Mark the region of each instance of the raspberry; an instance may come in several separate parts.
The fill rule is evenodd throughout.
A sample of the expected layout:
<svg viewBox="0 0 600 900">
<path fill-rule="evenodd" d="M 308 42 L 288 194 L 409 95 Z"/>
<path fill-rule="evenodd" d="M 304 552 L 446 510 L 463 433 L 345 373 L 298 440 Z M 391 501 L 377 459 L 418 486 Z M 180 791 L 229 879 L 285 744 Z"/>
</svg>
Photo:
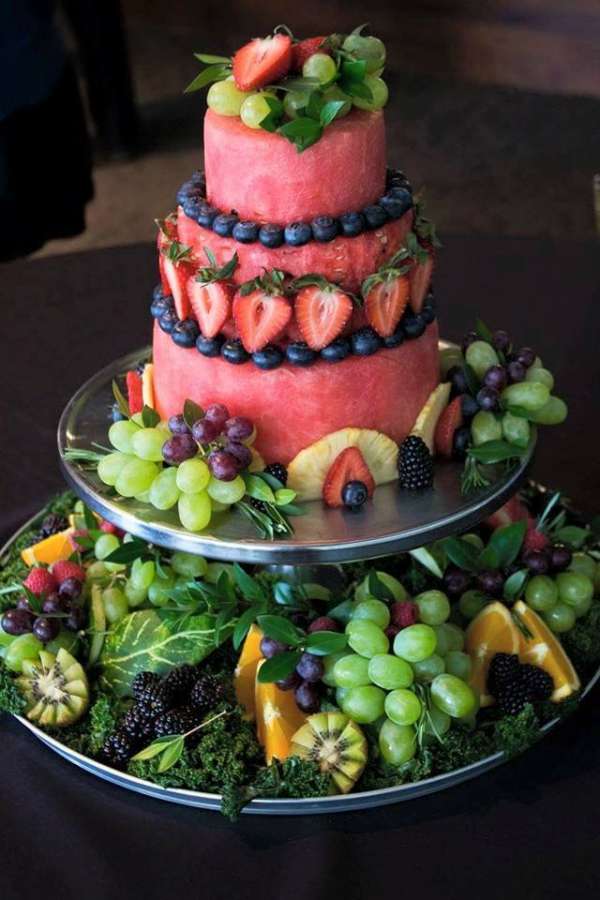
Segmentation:
<svg viewBox="0 0 600 900">
<path fill-rule="evenodd" d="M 321 616 L 309 624 L 308 628 L 308 632 L 311 633 L 322 631 L 338 632 L 342 630 L 338 622 L 327 616 Z"/>
<path fill-rule="evenodd" d="M 402 629 L 414 624 L 418 621 L 418 608 L 416 604 L 411 601 L 399 601 L 392 604 L 390 609 L 391 613 L 391 621 L 398 629 Z"/>
<path fill-rule="evenodd" d="M 522 553 L 530 551 L 536 551 L 545 550 L 550 544 L 549 538 L 543 533 L 534 528 L 530 528 L 525 535 L 522 548 Z"/>
<path fill-rule="evenodd" d="M 31 569 L 23 584 L 29 591 L 36 595 L 47 595 L 55 591 L 58 586 L 56 577 L 47 569 L 37 567 Z"/>
<path fill-rule="evenodd" d="M 86 577 L 86 573 L 84 568 L 73 562 L 68 560 L 64 560 L 55 562 L 52 567 L 52 574 L 58 583 L 59 585 L 68 578 L 74 578 L 83 583 Z"/>
</svg>

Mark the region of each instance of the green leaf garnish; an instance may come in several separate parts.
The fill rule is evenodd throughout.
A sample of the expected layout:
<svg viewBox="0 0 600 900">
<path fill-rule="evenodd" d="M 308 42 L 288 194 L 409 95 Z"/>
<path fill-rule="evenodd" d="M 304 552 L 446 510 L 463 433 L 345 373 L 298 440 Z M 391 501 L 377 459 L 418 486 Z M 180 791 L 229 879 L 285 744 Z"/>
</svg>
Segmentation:
<svg viewBox="0 0 600 900">
<path fill-rule="evenodd" d="M 302 152 L 318 141 L 322 134 L 323 128 L 321 124 L 314 119 L 307 116 L 300 116 L 295 119 L 288 122 L 278 128 L 278 133 L 292 142 L 297 147 L 298 152 Z"/>
<path fill-rule="evenodd" d="M 293 672 L 301 657 L 301 651 L 295 650 L 293 651 L 285 651 L 274 656 L 264 662 L 260 667 L 257 674 L 257 680 L 261 683 L 272 683 L 284 679 Z"/>
<path fill-rule="evenodd" d="M 186 424 L 190 430 L 198 420 L 204 417 L 204 410 L 200 406 L 190 399 L 186 399 L 184 403 L 183 417 Z"/>
<path fill-rule="evenodd" d="M 120 389 L 116 379 L 112 379 L 112 392 L 119 410 L 126 418 L 130 418 L 131 415 L 128 402 Z"/>
<path fill-rule="evenodd" d="M 225 80 L 231 73 L 231 65 L 226 65 L 223 63 L 219 63 L 210 65 L 201 71 L 184 90 L 184 93 L 191 93 L 199 90 L 214 82 Z"/>
</svg>

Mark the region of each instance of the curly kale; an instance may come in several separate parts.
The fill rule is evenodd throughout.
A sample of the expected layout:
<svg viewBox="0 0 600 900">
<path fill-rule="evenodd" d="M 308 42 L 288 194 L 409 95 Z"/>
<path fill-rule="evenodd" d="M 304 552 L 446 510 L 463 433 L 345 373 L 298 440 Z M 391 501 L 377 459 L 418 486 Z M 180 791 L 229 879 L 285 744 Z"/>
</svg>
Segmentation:
<svg viewBox="0 0 600 900">
<path fill-rule="evenodd" d="M 519 714 L 514 716 L 505 715 L 495 723 L 493 729 L 493 736 L 494 750 L 501 750 L 510 758 L 521 753 L 537 742 L 541 736 L 539 719 L 534 708 L 531 704 L 527 704 Z"/>
<path fill-rule="evenodd" d="M 457 725 L 443 736 L 443 741 L 433 746 L 431 750 L 432 758 L 432 768 L 436 774 L 447 773 L 465 766 L 470 765 L 491 754 L 498 748 L 494 744 L 493 738 L 481 730 L 469 730 L 466 726 Z"/>
<path fill-rule="evenodd" d="M 16 715 L 22 714 L 26 706 L 26 702 L 19 690 L 13 677 L 0 659 L 0 713 L 4 712 Z"/>
<path fill-rule="evenodd" d="M 230 782 L 223 786 L 221 812 L 232 821 L 236 820 L 244 807 L 255 798 L 269 799 L 274 798 L 308 798 L 323 797 L 331 794 L 331 781 L 329 776 L 321 771 L 316 763 L 295 757 L 290 757 L 282 762 L 275 760 L 268 766 L 260 767 L 251 783 L 241 785 Z"/>
<path fill-rule="evenodd" d="M 90 708 L 82 719 L 70 726 L 59 728 L 45 728 L 49 733 L 73 750 L 87 756 L 97 756 L 105 740 L 114 729 L 123 711 L 123 705 L 121 701 L 116 701 L 114 697 L 95 690 L 92 695 Z"/>
<path fill-rule="evenodd" d="M 578 671 L 584 673 L 597 667 L 600 662 L 600 601 L 596 601 L 585 616 L 577 620 L 575 626 L 568 632 L 561 635 L 561 639 L 567 653 Z"/>
</svg>

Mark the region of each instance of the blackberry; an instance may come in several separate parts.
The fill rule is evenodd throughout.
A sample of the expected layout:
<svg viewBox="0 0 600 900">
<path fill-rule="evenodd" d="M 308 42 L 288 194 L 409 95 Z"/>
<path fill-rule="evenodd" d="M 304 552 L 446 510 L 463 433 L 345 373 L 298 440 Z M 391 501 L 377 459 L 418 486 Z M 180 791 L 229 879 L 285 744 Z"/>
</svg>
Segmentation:
<svg viewBox="0 0 600 900">
<path fill-rule="evenodd" d="M 411 490 L 419 490 L 430 488 L 433 484 L 433 460 L 428 448 L 422 439 L 415 435 L 410 435 L 401 443 L 398 460 L 398 467 L 400 487 Z"/>
<path fill-rule="evenodd" d="M 197 681 L 192 690 L 190 699 L 193 706 L 202 711 L 208 711 L 214 708 L 224 695 L 223 686 L 219 679 L 211 675 L 205 675 Z"/>
<path fill-rule="evenodd" d="M 266 466 L 265 472 L 273 476 L 285 486 L 287 485 L 288 474 L 286 468 L 283 464 L 279 463 L 273 463 Z"/>
<path fill-rule="evenodd" d="M 518 655 L 506 653 L 496 653 L 492 659 L 489 668 L 487 678 L 487 688 L 489 692 L 493 697 L 497 697 L 500 692 L 514 682 L 519 679 L 520 671 L 520 667 Z"/>
<path fill-rule="evenodd" d="M 518 715 L 533 698 L 531 689 L 524 680 L 518 678 L 502 686 L 496 697 L 499 709 L 503 712 L 510 715 Z"/>
<path fill-rule="evenodd" d="M 139 686 L 134 694 L 134 697 L 141 712 L 148 718 L 153 718 L 162 714 L 169 710 L 173 705 L 173 697 L 172 692 L 163 685 L 160 680 L 154 681 L 148 680 L 146 688 Z"/>
<path fill-rule="evenodd" d="M 132 740 L 138 742 L 151 741 L 154 731 L 153 720 L 146 715 L 144 708 L 135 704 L 127 712 L 120 721 L 119 726 L 120 730 L 124 730 Z"/>
<path fill-rule="evenodd" d="M 189 706 L 184 706 L 173 709 L 158 717 L 154 722 L 154 734 L 155 738 L 171 735 L 183 735 L 201 723 L 201 714 L 196 710 Z M 193 746 L 199 740 L 199 736 L 194 735 L 187 739 L 190 746 Z"/>
<path fill-rule="evenodd" d="M 44 538 L 65 530 L 68 526 L 68 522 L 66 518 L 62 516 L 54 514 L 49 514 L 43 519 L 40 530 L 40 534 Z"/>
<path fill-rule="evenodd" d="M 548 700 L 552 695 L 554 688 L 554 683 L 552 677 L 545 671 L 537 666 L 528 664 L 520 665 L 520 678 L 530 691 L 531 699 L 538 701 Z"/>
<path fill-rule="evenodd" d="M 195 666 L 184 664 L 168 673 L 163 682 L 163 687 L 171 693 L 176 702 L 182 702 L 188 699 L 191 690 L 198 677 L 198 671 Z"/>
<path fill-rule="evenodd" d="M 130 758 L 136 752 L 135 742 L 125 730 L 118 729 L 107 738 L 102 748 L 101 755 L 106 762 L 116 768 L 124 768 Z"/>
</svg>

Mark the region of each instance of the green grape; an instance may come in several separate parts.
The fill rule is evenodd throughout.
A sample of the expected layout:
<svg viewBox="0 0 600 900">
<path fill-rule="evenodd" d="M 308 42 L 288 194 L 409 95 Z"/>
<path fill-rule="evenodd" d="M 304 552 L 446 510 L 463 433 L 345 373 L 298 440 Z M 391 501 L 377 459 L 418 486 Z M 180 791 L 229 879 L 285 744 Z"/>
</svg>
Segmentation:
<svg viewBox="0 0 600 900">
<path fill-rule="evenodd" d="M 586 575 L 576 572 L 561 572 L 556 577 L 556 582 L 558 590 L 558 598 L 560 603 L 564 603 L 570 606 L 581 608 L 582 605 L 592 600 L 594 592 L 594 586 L 592 580 Z"/>
<path fill-rule="evenodd" d="M 394 766 L 400 766 L 410 761 L 415 755 L 417 748 L 416 732 L 412 726 L 400 725 L 388 719 L 382 725 L 379 733 L 378 744 L 381 755 L 388 764 Z"/>
<path fill-rule="evenodd" d="M 408 595 L 403 585 L 397 579 L 385 572 L 381 571 L 375 571 L 377 577 L 390 592 L 394 601 L 403 601 L 408 599 Z M 367 575 L 355 590 L 355 599 L 359 602 L 369 598 L 371 595 L 369 588 L 369 576 Z"/>
<path fill-rule="evenodd" d="M 135 458 L 126 464 L 119 474 L 115 486 L 118 493 L 124 497 L 134 497 L 150 489 L 153 482 L 159 473 L 159 469 L 156 463 Z"/>
<path fill-rule="evenodd" d="M 150 493 L 149 489 L 139 493 L 135 495 L 135 500 L 141 503 L 149 505 L 150 503 Z"/>
<path fill-rule="evenodd" d="M 128 603 L 131 608 L 136 608 L 142 605 L 146 600 L 148 596 L 148 589 L 144 588 L 141 589 L 134 587 L 130 580 L 127 580 L 124 588 L 124 592 L 127 599 Z"/>
<path fill-rule="evenodd" d="M 468 619 L 474 619 L 477 615 L 484 607 L 489 602 L 487 597 L 482 591 L 471 589 L 463 593 L 459 600 L 459 609 L 463 616 Z"/>
<path fill-rule="evenodd" d="M 232 587 L 235 583 L 234 570 L 232 565 L 230 564 L 219 562 L 210 562 L 207 567 L 206 575 L 204 576 L 206 581 L 212 584 L 217 584 L 223 572 L 227 577 Z"/>
<path fill-rule="evenodd" d="M 105 578 L 109 574 L 109 570 L 104 562 L 98 560 L 91 563 L 86 570 L 86 579 L 95 580 Z"/>
<path fill-rule="evenodd" d="M 127 463 L 134 459 L 134 455 L 118 452 L 114 452 L 103 457 L 98 464 L 97 472 L 100 479 L 103 483 L 110 486 L 114 486 L 121 471 Z"/>
<path fill-rule="evenodd" d="M 337 84 L 334 84 L 324 92 L 323 101 L 326 103 L 336 101 L 344 101 L 344 106 L 340 108 L 336 116 L 336 120 L 344 117 L 351 111 L 352 105 L 352 100 L 340 88 Z"/>
<path fill-rule="evenodd" d="M 205 490 L 207 487 L 211 478 L 210 470 L 207 464 L 202 460 L 198 458 L 194 458 L 182 462 L 177 468 L 176 483 L 179 490 L 186 494 L 196 494 Z"/>
<path fill-rule="evenodd" d="M 574 609 L 569 605 L 559 602 L 549 610 L 542 614 L 545 622 L 552 631 L 556 633 L 563 633 L 572 629 L 575 623 L 576 618 Z"/>
<path fill-rule="evenodd" d="M 450 604 L 446 595 L 442 592 L 438 590 L 430 590 L 419 594 L 414 598 L 419 610 L 419 617 L 422 622 L 429 625 L 440 625 L 447 620 L 450 614 Z"/>
<path fill-rule="evenodd" d="M 79 648 L 79 638 L 78 634 L 61 628 L 56 638 L 46 644 L 45 647 L 46 651 L 55 655 L 58 653 L 59 649 L 64 649 L 75 657 Z"/>
<path fill-rule="evenodd" d="M 386 696 L 384 705 L 386 716 L 398 725 L 411 725 L 417 722 L 421 716 L 422 708 L 421 702 L 413 691 L 405 689 L 397 689 L 392 691 Z"/>
<path fill-rule="evenodd" d="M 520 407 L 529 413 L 533 413 L 538 412 L 543 409 L 548 402 L 550 397 L 550 390 L 543 384 L 535 382 L 520 382 L 508 386 L 502 392 L 501 396 L 503 401 L 508 405 Z"/>
<path fill-rule="evenodd" d="M 8 634 L 0 627 L 0 658 L 3 658 L 5 652 L 7 647 L 16 639 L 16 637 Z"/>
<path fill-rule="evenodd" d="M 139 426 L 130 420 L 120 420 L 111 425 L 108 432 L 108 438 L 110 442 L 115 449 L 123 453 L 130 454 L 134 453 L 132 442 L 133 437 L 139 430 Z"/>
<path fill-rule="evenodd" d="M 377 654 L 370 659 L 368 665 L 368 674 L 371 682 L 385 690 L 392 690 L 410 687 L 414 680 L 414 675 L 411 665 L 404 660 L 390 654 Z"/>
<path fill-rule="evenodd" d="M 337 705 L 342 709 L 343 701 L 344 703 L 345 698 L 350 690 L 349 688 L 337 688 L 335 693 L 336 701 Z"/>
<path fill-rule="evenodd" d="M 136 558 L 133 562 L 131 567 L 130 578 L 132 585 L 136 588 L 148 590 L 155 577 L 156 571 L 155 561 L 151 560 L 144 561 L 140 558 Z"/>
<path fill-rule="evenodd" d="M 139 429 L 133 436 L 131 440 L 131 445 L 136 456 L 142 459 L 157 462 L 162 462 L 162 448 L 166 440 L 165 433 L 156 427 Z"/>
<path fill-rule="evenodd" d="M 390 613 L 386 604 L 381 601 L 374 598 L 367 598 L 356 605 L 351 614 L 351 619 L 354 621 L 366 620 L 374 622 L 379 628 L 384 629 L 389 625 L 390 619 Z"/>
<path fill-rule="evenodd" d="M 558 599 L 558 589 L 556 583 L 551 577 L 544 575 L 536 575 L 530 579 L 525 590 L 525 599 L 528 605 L 533 609 L 539 612 L 545 612 L 551 609 L 556 603 Z"/>
<path fill-rule="evenodd" d="M 436 651 L 437 637 L 432 627 L 426 624 L 414 624 L 400 631 L 395 637 L 393 649 L 395 655 L 411 663 L 419 662 L 430 656 Z"/>
<path fill-rule="evenodd" d="M 295 119 L 306 106 L 309 99 L 309 94 L 305 91 L 287 91 L 283 100 L 284 113 L 291 119 Z"/>
<path fill-rule="evenodd" d="M 206 491 L 190 494 L 182 494 L 178 502 L 178 510 L 180 519 L 183 526 L 190 531 L 197 532 L 202 530 L 207 527 L 210 522 L 212 511 L 210 497 Z"/>
<path fill-rule="evenodd" d="M 596 564 L 593 558 L 586 553 L 582 552 L 577 552 L 573 554 L 571 562 L 568 567 L 568 571 L 584 575 L 593 581 L 595 577 L 596 568 Z"/>
<path fill-rule="evenodd" d="M 468 682 L 471 674 L 472 665 L 470 655 L 459 650 L 450 650 L 445 658 L 446 671 L 451 674 L 456 676 L 464 681 Z"/>
<path fill-rule="evenodd" d="M 333 678 L 337 687 L 358 687 L 370 684 L 369 669 L 369 660 L 356 654 L 347 654 L 337 661 L 333 670 Z"/>
<path fill-rule="evenodd" d="M 156 509 L 163 510 L 168 510 L 175 506 L 179 499 L 181 493 L 177 485 L 177 467 L 170 467 L 161 471 L 154 480 L 150 488 L 149 495 L 150 502 Z"/>
<path fill-rule="evenodd" d="M 248 127 L 254 129 L 260 128 L 260 123 L 272 112 L 266 98 L 268 97 L 272 100 L 278 100 L 274 95 L 263 92 L 250 94 L 242 103 L 240 111 L 240 116 L 243 123 Z"/>
<path fill-rule="evenodd" d="M 304 63 L 302 70 L 302 74 L 304 78 L 316 78 L 321 85 L 327 85 L 337 76 L 337 67 L 332 57 L 324 53 L 317 52 L 311 55 Z"/>
<path fill-rule="evenodd" d="M 170 594 L 174 589 L 176 582 L 175 573 L 169 568 L 162 567 L 163 571 L 162 574 L 158 573 L 147 591 L 148 598 L 153 605 L 159 607 L 164 606 L 169 602 Z"/>
<path fill-rule="evenodd" d="M 211 497 L 212 512 L 215 514 L 222 512 L 225 512 L 229 510 L 231 505 L 223 503 Z"/>
<path fill-rule="evenodd" d="M 473 546 L 479 550 L 483 550 L 485 545 L 483 540 L 478 534 L 474 533 L 469 533 L 462 535 L 462 539 Z"/>
<path fill-rule="evenodd" d="M 104 563 L 104 564 L 109 574 L 112 573 L 117 573 L 124 572 L 127 568 L 125 564 L 120 563 L 108 562 Z"/>
<path fill-rule="evenodd" d="M 438 653 L 434 653 L 425 659 L 417 662 L 413 662 L 412 665 L 416 681 L 420 683 L 429 683 L 436 677 L 446 671 L 446 665 L 444 659 Z"/>
<path fill-rule="evenodd" d="M 207 489 L 208 493 L 212 500 L 223 504 L 230 505 L 236 503 L 243 498 L 246 492 L 246 486 L 243 478 L 239 475 L 231 481 L 222 481 L 211 476 Z"/>
<path fill-rule="evenodd" d="M 324 667 L 324 671 L 321 680 L 324 684 L 330 687 L 336 687 L 337 683 L 334 676 L 334 669 L 337 662 L 347 655 L 347 651 L 344 650 L 337 653 L 328 655 L 328 656 L 322 658 L 322 662 Z"/>
<path fill-rule="evenodd" d="M 103 533 L 97 539 L 94 546 L 94 552 L 96 559 L 101 560 L 105 559 L 121 545 L 119 539 L 115 534 L 107 533 Z"/>
<path fill-rule="evenodd" d="M 345 39 L 342 46 L 343 50 L 351 54 L 355 59 L 364 60 L 366 64 L 366 69 L 367 73 L 371 74 L 379 70 L 384 66 L 386 57 L 386 49 L 384 44 L 380 39 L 373 36 L 364 36 L 360 34 L 349 34 Z"/>
<path fill-rule="evenodd" d="M 206 101 L 209 108 L 219 115 L 232 117 L 239 116 L 242 104 L 249 94 L 238 89 L 234 81 L 226 78 L 225 80 L 214 82 L 210 87 L 207 93 Z"/>
<path fill-rule="evenodd" d="M 447 652 L 455 650 L 463 650 L 465 639 L 464 631 L 456 624 L 449 622 L 445 622 L 438 626 L 434 626 L 437 638 L 437 644 L 436 651 L 440 656 L 445 656 Z"/>
<path fill-rule="evenodd" d="M 10 671 L 18 673 L 22 672 L 22 665 L 25 660 L 33 660 L 38 658 L 39 652 L 44 649 L 42 644 L 32 633 L 28 633 L 15 637 L 6 648 L 4 655 L 4 664 Z"/>
<path fill-rule="evenodd" d="M 379 77 L 372 75 L 366 75 L 363 83 L 368 87 L 372 95 L 371 99 L 353 96 L 353 105 L 359 108 L 370 111 L 375 111 L 384 107 L 388 101 L 389 95 L 389 91 L 386 82 Z"/>
<path fill-rule="evenodd" d="M 374 722 L 383 715 L 384 711 L 385 692 L 379 687 L 372 685 L 366 685 L 357 687 L 347 688 L 341 704 L 342 711 L 354 721 L 360 724 L 368 724 Z"/>
<path fill-rule="evenodd" d="M 502 426 L 500 421 L 495 414 L 489 411 L 480 410 L 475 415 L 471 423 L 471 433 L 475 447 L 494 440 L 500 440 L 502 437 Z"/>
<path fill-rule="evenodd" d="M 442 381 L 446 381 L 448 372 L 455 366 L 462 367 L 464 364 L 464 357 L 459 347 L 455 346 L 451 346 L 440 351 L 439 355 L 441 379 Z"/>
<path fill-rule="evenodd" d="M 537 367 L 531 367 L 527 370 L 525 378 L 526 382 L 532 382 L 544 384 L 549 389 L 547 390 L 552 391 L 554 384 L 554 378 L 551 372 L 541 366 Z"/>
<path fill-rule="evenodd" d="M 448 714 L 439 709 L 435 705 L 431 704 L 428 708 L 425 718 L 424 729 L 425 736 L 432 740 L 438 740 L 451 728 L 451 719 Z"/>
<path fill-rule="evenodd" d="M 454 718 L 467 716 L 475 709 L 476 699 L 472 689 L 465 681 L 452 674 L 445 673 L 437 676 L 431 684 L 431 695 L 433 703 L 444 712 Z"/>
<path fill-rule="evenodd" d="M 348 636 L 348 644 L 356 653 L 367 658 L 370 658 L 378 654 L 382 654 L 387 653 L 389 646 L 389 641 L 383 630 L 374 623 L 367 620 L 352 620 L 346 627 L 346 633 Z"/>
<path fill-rule="evenodd" d="M 201 556 L 181 551 L 177 551 L 172 554 L 170 561 L 173 570 L 179 575 L 185 576 L 188 580 L 192 578 L 202 578 L 206 575 L 208 568 L 208 562 Z"/>
<path fill-rule="evenodd" d="M 530 413 L 529 418 L 533 423 L 543 425 L 555 425 L 562 424 L 566 419 L 568 412 L 568 408 L 565 402 L 560 398 L 555 396 L 551 396 L 545 406 L 541 409 Z"/>
<path fill-rule="evenodd" d="M 474 371 L 477 377 L 481 380 L 489 368 L 499 364 L 499 359 L 496 352 L 492 346 L 486 342 L 481 340 L 477 340 L 470 344 L 466 351 L 465 357 L 467 363 Z"/>
<path fill-rule="evenodd" d="M 129 610 L 128 600 L 123 590 L 117 587 L 108 587 L 102 593 L 102 600 L 107 620 L 111 624 L 115 624 L 122 620 L 127 614 Z"/>
<path fill-rule="evenodd" d="M 528 420 L 514 415 L 507 410 L 503 415 L 501 421 L 503 436 L 506 441 L 520 448 L 524 448 L 528 446 L 530 438 L 531 428 Z"/>
</svg>

